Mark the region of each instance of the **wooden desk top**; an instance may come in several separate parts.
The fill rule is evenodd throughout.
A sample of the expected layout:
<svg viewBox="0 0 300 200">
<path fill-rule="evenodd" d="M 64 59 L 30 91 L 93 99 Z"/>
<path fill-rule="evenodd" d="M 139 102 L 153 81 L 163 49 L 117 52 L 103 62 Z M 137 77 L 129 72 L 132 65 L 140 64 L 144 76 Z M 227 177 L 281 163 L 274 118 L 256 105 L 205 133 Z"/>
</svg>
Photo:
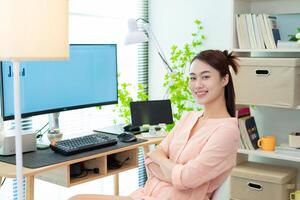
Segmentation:
<svg viewBox="0 0 300 200">
<path fill-rule="evenodd" d="M 148 141 L 133 145 L 122 148 L 117 149 L 110 151 L 85 157 L 84 158 L 76 159 L 56 164 L 38 168 L 32 169 L 23 167 L 23 175 L 26 176 L 33 176 L 36 174 L 43 172 L 60 167 L 83 161 L 88 160 L 99 157 L 124 151 L 137 148 L 139 147 L 146 146 L 152 144 L 158 144 L 164 139 L 162 138 L 146 138 Z M 16 169 L 15 165 L 2 162 L 0 162 L 0 177 L 15 178 L 16 176 Z"/>
</svg>

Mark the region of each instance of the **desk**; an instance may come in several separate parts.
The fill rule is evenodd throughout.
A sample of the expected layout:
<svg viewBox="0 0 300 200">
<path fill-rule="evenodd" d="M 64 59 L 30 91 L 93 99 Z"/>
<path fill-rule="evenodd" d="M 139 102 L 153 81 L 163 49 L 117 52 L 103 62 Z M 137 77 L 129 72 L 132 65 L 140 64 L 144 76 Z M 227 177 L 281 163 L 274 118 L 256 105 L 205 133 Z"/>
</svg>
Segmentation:
<svg viewBox="0 0 300 200">
<path fill-rule="evenodd" d="M 137 151 L 139 147 L 143 147 L 146 154 L 149 150 L 149 145 L 154 144 L 159 144 L 162 140 L 162 138 L 152 138 L 147 140 L 149 141 L 144 142 L 102 153 L 101 153 L 86 157 L 43 167 L 32 169 L 27 168 L 23 168 L 23 174 L 26 179 L 26 200 L 34 200 L 34 178 L 38 178 L 43 180 L 68 187 L 69 187 L 83 183 L 97 179 L 112 175 L 114 175 L 114 191 L 115 195 L 119 195 L 119 173 L 125 171 L 138 167 L 137 156 Z M 70 174 L 69 165 L 80 162 L 84 162 L 88 165 L 97 166 L 101 169 L 100 174 L 91 174 L 87 176 L 82 178 L 78 178 L 74 179 L 70 178 Z M 116 154 L 119 158 L 130 156 L 132 159 L 129 160 L 129 162 L 120 168 L 115 170 L 107 170 L 107 156 L 112 154 Z M 15 165 L 2 162 L 0 162 L 0 181 L 3 177 L 12 178 L 16 178 L 16 169 Z"/>
</svg>

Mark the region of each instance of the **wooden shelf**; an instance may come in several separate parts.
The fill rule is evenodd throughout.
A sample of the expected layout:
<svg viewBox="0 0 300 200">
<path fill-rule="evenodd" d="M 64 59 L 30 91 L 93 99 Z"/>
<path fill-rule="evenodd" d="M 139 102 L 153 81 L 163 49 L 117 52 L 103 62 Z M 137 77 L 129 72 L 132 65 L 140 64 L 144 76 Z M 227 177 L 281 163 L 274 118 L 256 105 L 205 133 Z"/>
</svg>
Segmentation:
<svg viewBox="0 0 300 200">
<path fill-rule="evenodd" d="M 107 176 L 104 174 L 88 174 L 88 175 L 83 177 L 77 178 L 71 178 L 70 180 L 70 184 L 65 187 L 70 187 L 76 185 L 87 182 L 101 178 Z"/>
<path fill-rule="evenodd" d="M 289 49 L 233 49 L 232 51 L 236 52 L 237 53 L 300 53 L 300 45 L 299 48 L 291 49 L 293 48 Z"/>
<path fill-rule="evenodd" d="M 138 164 L 127 164 L 129 165 L 125 165 L 119 169 L 110 170 L 109 169 L 107 173 L 108 177 L 110 175 L 112 175 L 125 171 L 139 167 L 138 166 Z"/>
<path fill-rule="evenodd" d="M 258 2 L 266 2 L 279 1 L 277 0 L 242 0 L 240 1 L 249 2 L 255 2 L 253 3 Z"/>
<path fill-rule="evenodd" d="M 298 162 L 300 162 L 300 152 L 298 155 L 296 151 L 295 153 L 288 152 L 287 153 L 279 152 L 273 151 L 275 152 L 270 152 L 259 150 L 252 150 L 240 149 L 239 148 L 238 153 L 243 154 L 255 156 L 257 156 L 269 158 L 284 160 Z"/>
<path fill-rule="evenodd" d="M 239 57 L 260 57 L 283 58 L 299 58 L 300 56 L 300 48 L 283 49 L 239 49 L 235 48 L 231 50 L 235 53 L 233 54 L 237 55 Z"/>
</svg>

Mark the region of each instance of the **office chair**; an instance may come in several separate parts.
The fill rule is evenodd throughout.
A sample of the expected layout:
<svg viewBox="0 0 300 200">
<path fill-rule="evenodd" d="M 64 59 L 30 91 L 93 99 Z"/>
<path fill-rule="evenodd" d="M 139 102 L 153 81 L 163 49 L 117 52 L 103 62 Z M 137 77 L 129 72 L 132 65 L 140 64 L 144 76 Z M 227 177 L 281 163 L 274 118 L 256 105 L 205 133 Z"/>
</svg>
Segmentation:
<svg viewBox="0 0 300 200">
<path fill-rule="evenodd" d="M 212 196 L 211 200 L 229 200 L 229 189 L 230 191 L 229 187 L 230 185 L 229 178 L 225 180 L 220 187 L 215 190 Z"/>
</svg>

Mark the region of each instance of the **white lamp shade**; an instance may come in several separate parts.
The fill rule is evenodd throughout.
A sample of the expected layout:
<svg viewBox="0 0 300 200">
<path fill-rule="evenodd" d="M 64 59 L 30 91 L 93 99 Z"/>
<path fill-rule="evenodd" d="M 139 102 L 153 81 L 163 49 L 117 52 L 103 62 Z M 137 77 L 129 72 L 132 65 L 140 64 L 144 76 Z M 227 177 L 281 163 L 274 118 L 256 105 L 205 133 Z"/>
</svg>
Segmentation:
<svg viewBox="0 0 300 200">
<path fill-rule="evenodd" d="M 148 41 L 148 37 L 146 35 L 143 31 L 138 31 L 137 22 L 135 19 L 131 18 L 129 19 L 128 20 L 128 33 L 126 37 L 125 38 L 125 42 L 124 40 L 125 45 L 132 44 L 134 44 Z"/>
<path fill-rule="evenodd" d="M 66 59 L 69 55 L 68 32 L 68 0 L 0 0 L 0 60 L 13 60 L 17 61 L 24 60 L 41 60 L 45 59 L 49 60 L 60 59 Z"/>
</svg>

